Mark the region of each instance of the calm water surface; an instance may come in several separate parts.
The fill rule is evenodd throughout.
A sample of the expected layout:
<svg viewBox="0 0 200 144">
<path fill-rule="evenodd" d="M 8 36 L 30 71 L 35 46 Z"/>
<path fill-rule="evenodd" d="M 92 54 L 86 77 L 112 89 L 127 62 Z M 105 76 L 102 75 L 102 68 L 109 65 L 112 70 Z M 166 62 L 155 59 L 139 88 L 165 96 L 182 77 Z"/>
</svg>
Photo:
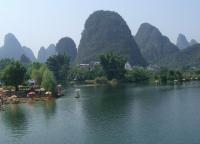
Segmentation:
<svg viewBox="0 0 200 144">
<path fill-rule="evenodd" d="M 81 91 L 81 99 L 75 99 L 75 88 L 70 88 L 66 89 L 65 96 L 53 102 L 45 103 L 12 105 L 6 106 L 5 112 L 0 112 L 0 144 L 200 144 L 200 83 L 193 82 L 179 86 L 163 86 L 159 87 L 151 86 L 143 86 L 125 85 L 118 87 L 80 87 Z"/>
</svg>

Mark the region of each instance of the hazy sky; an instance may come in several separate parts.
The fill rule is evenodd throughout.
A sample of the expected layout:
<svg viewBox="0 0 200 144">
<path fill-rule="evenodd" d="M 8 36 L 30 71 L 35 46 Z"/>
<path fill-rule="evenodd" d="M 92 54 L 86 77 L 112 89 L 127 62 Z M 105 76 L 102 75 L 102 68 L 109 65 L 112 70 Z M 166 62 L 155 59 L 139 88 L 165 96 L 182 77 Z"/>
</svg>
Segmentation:
<svg viewBox="0 0 200 144">
<path fill-rule="evenodd" d="M 178 34 L 181 33 L 185 34 L 189 40 L 193 38 L 200 41 L 200 20 L 199 16 L 200 12 L 200 0 L 0 0 L 0 45 L 3 45 L 4 35 L 8 33 L 13 33 L 22 44 L 32 48 L 36 55 L 41 46 L 47 46 L 52 43 L 56 44 L 61 37 L 68 36 L 74 39 L 77 45 L 79 42 L 85 21 L 92 12 L 102 9 L 105 10 L 113 10 L 119 13 L 126 21 L 132 31 L 133 35 L 137 32 L 139 25 L 144 22 L 148 22 L 159 28 L 163 34 L 168 36 L 175 43 Z"/>
</svg>

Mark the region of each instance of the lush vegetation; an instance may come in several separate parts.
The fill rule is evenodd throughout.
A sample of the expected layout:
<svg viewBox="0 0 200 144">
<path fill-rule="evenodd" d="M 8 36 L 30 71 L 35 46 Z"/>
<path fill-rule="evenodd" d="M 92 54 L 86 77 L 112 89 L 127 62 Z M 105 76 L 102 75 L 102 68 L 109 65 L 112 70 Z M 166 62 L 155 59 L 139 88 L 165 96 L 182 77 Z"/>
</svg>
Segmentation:
<svg viewBox="0 0 200 144">
<path fill-rule="evenodd" d="M 62 55 L 55 55 L 51 57 L 48 58 L 46 64 L 49 70 L 52 71 L 57 81 L 57 82 L 61 83 L 65 83 L 67 79 L 70 67 L 70 61 L 69 57 L 64 54 Z"/>
<path fill-rule="evenodd" d="M 150 80 L 153 73 L 152 72 L 147 70 L 143 68 L 135 68 L 137 69 L 127 71 L 125 75 L 125 80 L 128 82 L 144 82 L 144 81 L 146 82 Z"/>
<path fill-rule="evenodd" d="M 51 91 L 55 96 L 56 92 L 56 81 L 53 73 L 47 69 L 46 69 L 43 74 L 42 79 L 42 81 L 41 86 L 44 88 L 46 89 L 44 90 Z"/>
<path fill-rule="evenodd" d="M 35 80 L 36 84 L 37 85 L 42 87 L 46 89 L 44 90 L 50 91 L 54 94 L 56 94 L 56 81 L 53 72 L 51 72 L 45 64 L 43 64 L 36 62 L 28 64 L 23 64 L 18 61 L 10 60 L 1 60 L 0 62 L 2 65 L 2 69 L 0 69 L 0 76 L 2 84 L 6 86 L 14 86 L 16 90 L 18 90 L 18 86 L 21 85 L 28 85 L 28 80 L 33 79 L 31 80 Z M 7 66 L 4 67 L 4 63 L 7 63 Z"/>
<path fill-rule="evenodd" d="M 95 63 L 86 65 L 82 65 L 72 66 L 70 63 L 70 59 L 65 55 L 55 55 L 49 58 L 46 63 L 32 62 L 31 64 L 23 55 L 21 61 L 17 61 L 10 59 L 4 59 L 0 60 L 0 79 L 3 85 L 10 86 L 14 86 L 17 90 L 19 85 L 28 85 L 28 80 L 35 80 L 36 84 L 41 87 L 48 91 L 50 91 L 54 94 L 56 94 L 56 85 L 61 83 L 64 84 L 70 84 L 78 82 L 89 84 L 114 84 L 130 82 L 135 83 L 145 82 L 148 83 L 153 83 L 155 82 L 160 84 L 175 83 L 190 80 L 196 80 L 200 79 L 200 69 L 172 69 L 162 68 L 154 70 L 141 67 L 133 67 L 132 70 L 126 70 L 125 67 L 126 59 L 118 54 L 114 53 L 109 53 L 100 56 L 100 62 Z"/>
<path fill-rule="evenodd" d="M 81 82 L 81 81 L 83 82 L 87 80 L 94 80 L 95 78 L 104 76 L 104 73 L 102 67 L 99 65 L 95 65 L 91 67 L 79 67 L 81 66 L 71 68 L 70 73 L 69 71 L 68 80 L 71 81 L 77 81 Z"/>
<path fill-rule="evenodd" d="M 15 86 L 16 89 L 18 89 L 18 85 L 22 84 L 25 78 L 26 70 L 26 69 L 23 65 L 18 62 L 12 62 L 12 63 L 6 66 L 1 75 L 1 77 L 2 81 L 6 84 L 4 85 Z"/>
<path fill-rule="evenodd" d="M 190 69 L 194 67 L 200 68 L 200 44 L 196 44 L 196 45 L 191 46 L 185 49 L 184 49 L 177 54 L 172 56 L 170 62 L 167 66 L 170 67 L 174 68 L 178 67 L 181 68 Z"/>
<path fill-rule="evenodd" d="M 123 79 L 126 71 L 125 70 L 125 66 L 126 60 L 122 57 L 119 55 L 112 53 L 108 53 L 110 54 L 101 55 L 100 58 L 100 62 L 102 66 L 106 76 L 107 76 L 108 80 L 117 79 Z"/>
</svg>

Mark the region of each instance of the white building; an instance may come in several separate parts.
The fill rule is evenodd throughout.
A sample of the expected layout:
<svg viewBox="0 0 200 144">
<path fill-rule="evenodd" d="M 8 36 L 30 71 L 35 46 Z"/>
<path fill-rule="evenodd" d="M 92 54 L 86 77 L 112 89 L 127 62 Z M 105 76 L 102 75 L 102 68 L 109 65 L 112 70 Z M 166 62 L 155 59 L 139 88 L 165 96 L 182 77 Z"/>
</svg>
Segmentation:
<svg viewBox="0 0 200 144">
<path fill-rule="evenodd" d="M 132 67 L 129 62 L 126 62 L 125 66 L 125 70 L 132 70 Z"/>
</svg>

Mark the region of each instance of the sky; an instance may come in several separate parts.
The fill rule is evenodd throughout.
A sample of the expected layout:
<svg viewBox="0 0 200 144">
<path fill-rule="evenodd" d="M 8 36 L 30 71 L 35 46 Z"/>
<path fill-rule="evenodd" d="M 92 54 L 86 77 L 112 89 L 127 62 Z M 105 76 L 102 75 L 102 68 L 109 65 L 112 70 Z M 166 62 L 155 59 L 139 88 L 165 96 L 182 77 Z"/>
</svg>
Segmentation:
<svg viewBox="0 0 200 144">
<path fill-rule="evenodd" d="M 200 12 L 199 5 L 200 7 L 200 0 L 0 0 L 0 46 L 4 45 L 3 44 L 5 34 L 10 33 L 14 34 L 23 46 L 27 46 L 31 48 L 36 56 L 41 46 L 45 46 L 46 47 L 52 43 L 56 45 L 60 38 L 67 36 L 72 38 L 78 46 L 86 19 L 96 10 L 110 10 L 118 12 L 125 20 L 131 29 L 133 35 L 135 35 L 139 27 L 142 23 L 147 22 L 159 28 L 162 33 L 170 38 L 171 41 L 175 43 L 179 33 L 183 33 L 189 40 L 194 39 L 200 42 L 200 20 L 199 16 Z"/>
</svg>

